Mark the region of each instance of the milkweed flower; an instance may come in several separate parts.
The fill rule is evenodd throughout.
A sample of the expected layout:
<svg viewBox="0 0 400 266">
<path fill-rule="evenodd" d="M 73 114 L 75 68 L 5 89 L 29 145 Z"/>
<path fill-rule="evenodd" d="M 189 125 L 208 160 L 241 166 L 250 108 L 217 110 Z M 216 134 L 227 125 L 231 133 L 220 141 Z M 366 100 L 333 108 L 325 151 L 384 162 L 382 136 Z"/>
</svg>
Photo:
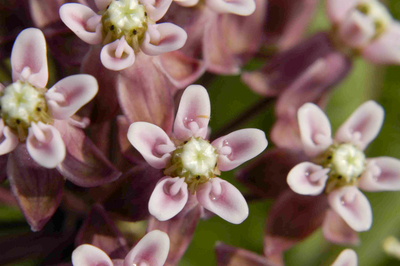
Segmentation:
<svg viewBox="0 0 400 266">
<path fill-rule="evenodd" d="M 342 251 L 337 258 L 333 263 L 331 266 L 357 266 L 358 264 L 358 259 L 357 255 L 355 251 L 351 249 L 346 249 Z"/>
<path fill-rule="evenodd" d="M 124 259 L 115 259 L 111 260 L 109 256 L 102 250 L 92 245 L 84 244 L 77 247 L 72 254 L 72 264 L 75 266 L 91 266 L 102 265 L 106 266 L 121 265 L 143 265 L 160 266 L 164 265 L 168 255 L 170 244 L 169 238 L 167 234 L 158 230 L 153 230 L 145 235 L 127 255 Z"/>
<path fill-rule="evenodd" d="M 304 162 L 297 165 L 290 171 L 287 177 L 288 186 L 295 192 L 304 195 L 318 195 L 325 191 L 330 208 L 336 212 L 352 229 L 359 232 L 369 230 L 372 224 L 372 211 L 368 199 L 362 194 L 358 188 L 368 191 L 400 190 L 400 160 L 389 157 L 380 157 L 367 159 L 363 151 L 378 134 L 381 128 L 384 117 L 384 109 L 374 101 L 368 101 L 355 110 L 352 114 L 337 131 L 334 140 L 331 136 L 331 127 L 328 119 L 321 109 L 314 104 L 308 103 L 302 106 L 298 112 L 298 118 L 301 138 L 304 152 L 311 158 L 311 162 Z"/>
<path fill-rule="evenodd" d="M 103 44 L 100 56 L 102 64 L 108 69 L 118 71 L 130 67 L 135 62 L 135 54 L 141 51 L 148 55 L 154 56 L 179 49 L 185 44 L 187 37 L 186 31 L 171 23 L 164 23 L 156 24 L 156 22 L 162 18 L 168 9 L 172 0 L 153 1 L 145 0 L 98 0 L 94 2 L 100 11 L 98 14 L 88 7 L 82 4 L 70 3 L 62 5 L 59 12 L 62 20 L 79 38 L 88 43 L 94 45 Z"/>
<path fill-rule="evenodd" d="M 199 85 L 191 85 L 183 93 L 174 123 L 173 136 L 168 136 L 160 127 L 144 122 L 135 122 L 129 128 L 127 137 L 131 143 L 151 166 L 158 169 L 164 169 L 164 176 L 157 184 L 149 200 L 149 212 L 159 220 L 164 221 L 173 217 L 179 213 L 188 202 L 197 201 L 200 205 L 224 219 L 235 224 L 243 222 L 248 216 L 248 206 L 243 196 L 234 186 L 218 177 L 221 171 L 229 171 L 262 152 L 267 146 L 267 141 L 263 131 L 256 129 L 242 129 L 217 139 L 210 143 L 207 139 L 208 129 L 208 124 L 210 117 L 210 102 L 208 94 L 205 88 Z"/>
</svg>

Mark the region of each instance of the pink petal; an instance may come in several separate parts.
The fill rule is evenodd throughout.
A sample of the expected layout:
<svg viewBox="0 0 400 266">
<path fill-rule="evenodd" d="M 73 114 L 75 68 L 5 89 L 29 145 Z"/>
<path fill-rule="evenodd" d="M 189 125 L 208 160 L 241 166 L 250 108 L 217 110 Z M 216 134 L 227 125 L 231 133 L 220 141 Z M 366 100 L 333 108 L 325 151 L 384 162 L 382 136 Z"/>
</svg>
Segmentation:
<svg viewBox="0 0 400 266">
<path fill-rule="evenodd" d="M 111 0 L 95 0 L 95 3 L 97 7 L 100 11 L 106 10 L 107 6 L 113 1 Z"/>
<path fill-rule="evenodd" d="M 355 251 L 351 249 L 346 249 L 341 252 L 338 257 L 331 266 L 357 266 L 358 264 L 358 259 L 357 255 Z"/>
<path fill-rule="evenodd" d="M 328 16 L 333 23 L 340 23 L 345 17 L 351 9 L 352 9 L 358 4 L 359 0 L 327 0 L 326 4 L 327 12 Z"/>
<path fill-rule="evenodd" d="M 164 16 L 172 2 L 172 0 L 141 0 L 141 1 L 145 6 L 150 19 L 154 21 L 158 21 L 159 20 Z"/>
<path fill-rule="evenodd" d="M 384 33 L 364 49 L 362 50 L 362 54 L 365 58 L 373 63 L 378 64 L 400 64 L 400 23 L 396 21 L 393 21 L 385 33 Z"/>
<path fill-rule="evenodd" d="M 51 88 L 45 93 L 46 101 L 51 113 L 52 117 L 60 120 L 67 119 L 77 112 L 80 108 L 94 98 L 98 90 L 98 85 L 96 80 L 93 76 L 84 74 L 80 74 L 67 77 L 58 82 Z"/>
<path fill-rule="evenodd" d="M 73 252 L 72 255 L 72 264 L 75 266 L 99 266 L 97 265 L 106 266 L 113 266 L 113 264 L 111 260 L 105 252 L 98 248 L 94 246 L 86 244 L 78 246 Z"/>
<path fill-rule="evenodd" d="M 207 90 L 203 86 L 199 85 L 192 85 L 187 87 L 182 96 L 180 102 L 178 110 L 175 119 L 173 131 L 176 138 L 180 140 L 187 140 L 192 137 L 201 137 L 204 139 L 206 138 L 208 129 L 208 125 L 210 118 L 210 113 L 211 109 L 209 96 Z"/>
<path fill-rule="evenodd" d="M 395 191 L 400 190 L 400 160 L 395 158 L 389 157 L 379 157 L 368 159 L 366 168 L 364 172 L 359 180 L 359 186 L 362 190 L 369 191 Z"/>
<path fill-rule="evenodd" d="M 239 190 L 230 183 L 219 178 L 216 177 L 205 183 L 199 186 L 196 192 L 196 195 L 199 202 L 203 207 L 216 214 L 225 220 L 231 223 L 235 224 L 239 224 L 243 222 L 248 216 L 249 212 L 248 206 L 246 201 Z"/>
<path fill-rule="evenodd" d="M 159 220 L 161 221 L 165 221 L 170 219 L 179 213 L 183 208 L 188 200 L 188 194 L 187 185 L 184 181 L 184 178 L 174 177 L 176 178 L 168 177 L 164 177 L 156 186 L 151 196 L 148 204 L 149 208 L 149 212 Z"/>
<path fill-rule="evenodd" d="M 323 111 L 316 105 L 312 103 L 307 103 L 300 107 L 297 114 L 301 137 L 303 145 L 303 149 L 308 156 L 314 157 L 323 152 L 331 145 L 333 141 L 331 137 L 331 126 L 329 120 Z"/>
<path fill-rule="evenodd" d="M 373 101 L 368 101 L 357 108 L 352 114 L 341 126 L 336 133 L 335 140 L 339 142 L 347 143 L 351 143 L 357 146 L 361 149 L 364 150 L 368 145 L 378 134 L 382 126 L 384 118 L 384 109 L 380 105 Z"/>
<path fill-rule="evenodd" d="M 128 45 L 126 41 L 124 35 L 122 38 L 115 41 L 104 46 L 101 51 L 100 56 L 102 64 L 108 69 L 116 71 L 122 70 L 129 67 L 133 65 L 135 61 L 135 53 L 132 47 Z"/>
<path fill-rule="evenodd" d="M 48 81 L 48 72 L 46 48 L 46 43 L 44 35 L 39 29 L 30 28 L 21 32 L 18 36 L 14 44 L 11 55 L 11 62 L 13 81 L 20 80 L 27 81 L 36 87 L 40 88 L 44 88 Z"/>
<path fill-rule="evenodd" d="M 375 35 L 375 26 L 374 21 L 366 16 L 360 12 L 354 11 L 343 21 L 341 23 L 339 27 L 338 34 L 344 43 L 351 47 L 357 48 L 361 48 L 366 46 Z"/>
<path fill-rule="evenodd" d="M 157 230 L 153 230 L 145 235 L 128 254 L 125 258 L 124 262 L 124 266 L 139 265 L 143 265 L 160 266 L 164 265 L 168 255 L 169 250 L 170 242 L 169 238 L 167 234 L 161 231 Z"/>
<path fill-rule="evenodd" d="M 351 228 L 349 226 L 335 211 L 329 209 L 326 214 L 322 227 L 322 231 L 325 238 L 329 241 L 336 244 L 345 245 L 354 245 L 359 244 L 360 241 L 357 233 Z"/>
<path fill-rule="evenodd" d="M 214 248 L 216 256 L 216 265 L 219 266 L 270 266 L 277 265 L 265 257 L 252 252 L 245 249 L 238 248 L 231 246 L 226 245 L 221 242 L 217 242 Z"/>
<path fill-rule="evenodd" d="M 190 7 L 194 6 L 198 4 L 199 0 L 174 0 L 176 4 L 177 3 L 179 5 L 186 7 Z"/>
<path fill-rule="evenodd" d="M 290 188 L 295 192 L 302 195 L 318 195 L 324 190 L 326 182 L 328 178 L 328 172 L 331 170 L 328 168 L 324 168 L 321 166 L 308 162 L 304 162 L 295 166 L 289 173 L 287 177 L 287 182 Z"/>
<path fill-rule="evenodd" d="M 0 134 L 1 132 L 0 141 L 0 155 L 3 155 L 9 153 L 15 149 L 18 146 L 19 142 L 18 138 L 11 130 L 8 126 L 4 126 L 4 122 L 1 118 L 0 121 Z"/>
<path fill-rule="evenodd" d="M 175 146 L 172 142 L 168 136 L 162 129 L 155 125 L 145 122 L 134 122 L 129 128 L 127 136 L 132 145 L 139 151 L 147 162 L 153 167 L 159 169 L 165 168 L 165 167 L 171 156 L 170 153 L 175 150 Z"/>
<path fill-rule="evenodd" d="M 59 131 L 51 125 L 47 125 L 40 122 L 36 124 L 32 122 L 31 125 L 26 142 L 28 152 L 35 161 L 42 166 L 48 168 L 54 168 L 65 159 L 66 151 L 65 145 Z"/>
<path fill-rule="evenodd" d="M 61 6 L 59 11 L 61 19 L 66 25 L 69 28 L 81 39 L 85 42 L 93 45 L 101 43 L 103 38 L 102 35 L 102 31 L 101 16 L 96 14 L 93 10 L 86 6 L 81 4 L 72 3 L 68 3 Z"/>
<path fill-rule="evenodd" d="M 168 52 L 174 51 L 182 48 L 185 44 L 187 39 L 187 35 L 185 31 L 181 28 L 171 23 L 160 23 L 162 24 L 149 25 L 149 27 L 153 27 L 147 31 L 155 31 L 158 38 L 154 37 L 147 33 L 146 34 L 141 46 L 142 51 L 146 54 L 151 56 L 158 55 Z"/>
<path fill-rule="evenodd" d="M 352 186 L 349 186 L 334 190 L 328 194 L 328 200 L 330 205 L 332 209 L 338 213 L 346 222 L 351 228 L 358 232 L 365 231 L 369 230 L 372 224 L 372 210 L 370 204 L 368 200 L 356 187 Z"/>
<path fill-rule="evenodd" d="M 264 132 L 258 129 L 251 129 L 243 129 L 235 131 L 225 136 L 223 136 L 213 141 L 212 144 L 217 150 L 218 155 L 218 166 L 219 170 L 223 171 L 227 171 L 231 170 L 235 168 L 241 164 L 253 158 L 265 150 L 268 144 L 266 137 Z"/>
<path fill-rule="evenodd" d="M 237 0 L 233 1 L 229 0 L 206 0 L 206 3 L 208 7 L 219 13 L 231 13 L 243 16 L 247 16 L 252 14 L 255 10 L 256 9 L 256 5 L 254 0 Z"/>
</svg>

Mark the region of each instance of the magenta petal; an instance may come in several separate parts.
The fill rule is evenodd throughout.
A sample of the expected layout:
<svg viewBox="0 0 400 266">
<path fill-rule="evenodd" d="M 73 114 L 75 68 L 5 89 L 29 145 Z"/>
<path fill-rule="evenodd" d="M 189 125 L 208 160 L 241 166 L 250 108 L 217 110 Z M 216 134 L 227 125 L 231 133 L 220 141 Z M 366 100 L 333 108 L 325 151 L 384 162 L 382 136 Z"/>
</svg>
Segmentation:
<svg viewBox="0 0 400 266">
<path fill-rule="evenodd" d="M 181 98 L 178 110 L 175 119 L 173 131 L 176 138 L 180 140 L 187 140 L 192 137 L 201 137 L 205 139 L 207 137 L 208 125 L 210 118 L 210 113 L 211 109 L 209 96 L 207 90 L 203 86 L 199 85 L 190 85 L 184 92 Z"/>
<path fill-rule="evenodd" d="M 298 109 L 298 119 L 301 137 L 303 145 L 303 149 L 308 156 L 314 157 L 325 151 L 332 143 L 333 141 L 331 137 L 331 126 L 329 120 L 325 114 L 317 105 L 311 103 L 307 103 Z"/>
<path fill-rule="evenodd" d="M 216 177 L 212 179 L 206 183 L 199 185 L 199 186 L 196 192 L 196 195 L 199 202 L 203 207 L 216 214 L 225 220 L 231 223 L 236 224 L 240 224 L 248 217 L 249 211 L 247 203 L 240 191 L 238 189 L 228 182 Z"/>
<path fill-rule="evenodd" d="M 82 245 L 81 245 L 74 250 L 72 254 L 72 264 L 75 266 L 95 266 L 99 265 L 104 266 L 113 266 L 113 263 L 106 253 L 100 249 L 94 246 L 86 244 Z"/>
<path fill-rule="evenodd" d="M 400 190 L 400 160 L 395 158 L 389 157 L 379 157 L 375 158 L 368 158 L 366 169 L 359 180 L 359 186 L 362 190 L 369 191 L 395 191 Z"/>
<path fill-rule="evenodd" d="M 368 101 L 363 104 L 356 109 L 351 115 L 341 126 L 337 131 L 335 136 L 335 140 L 339 142 L 347 143 L 351 143 L 357 146 L 361 149 L 364 150 L 368 145 L 378 134 L 382 126 L 384 118 L 384 109 L 378 104 L 374 101 Z"/>
<path fill-rule="evenodd" d="M 351 228 L 349 226 L 336 212 L 332 210 L 328 210 L 322 227 L 322 231 L 325 238 L 329 241 L 336 244 L 347 245 L 357 245 L 360 241 L 357 233 Z"/>
<path fill-rule="evenodd" d="M 144 0 L 140 1 L 145 5 L 147 11 L 150 19 L 154 21 L 158 21 L 159 20 L 164 16 L 172 2 L 172 0 Z"/>
<path fill-rule="evenodd" d="M 1 143 L 0 144 L 0 155 L 4 155 L 9 153 L 15 149 L 18 146 L 19 142 L 18 138 L 11 130 L 8 126 L 4 126 L 4 122 L 1 118 L 0 123 L 0 134 L 1 132 L 0 139 Z"/>
<path fill-rule="evenodd" d="M 351 249 L 346 249 L 341 252 L 338 257 L 331 266 L 357 266 L 358 264 L 358 259 L 357 255 L 355 251 Z"/>
<path fill-rule="evenodd" d="M 21 32 L 18 36 L 13 47 L 11 57 L 11 62 L 13 81 L 20 80 L 27 81 L 36 87 L 40 88 L 44 88 L 48 81 L 48 72 L 46 48 L 46 43 L 44 35 L 39 29 L 30 28 Z"/>
<path fill-rule="evenodd" d="M 329 168 L 324 168 L 321 166 L 308 162 L 304 162 L 295 166 L 289 173 L 287 177 L 287 181 L 291 189 L 295 192 L 299 194 L 306 195 L 318 195 L 324 190 L 326 182 L 328 178 Z"/>
<path fill-rule="evenodd" d="M 3 169 L 1 170 L 0 171 L 0 184 L 6 180 L 7 178 L 7 170 L 6 172 L 7 166 L 8 156 L 6 155 L 1 155 L 0 158 L 0 169 Z"/>
<path fill-rule="evenodd" d="M 151 56 L 158 55 L 168 52 L 174 51 L 180 49 L 185 45 L 187 38 L 187 33 L 183 29 L 178 26 L 174 24 L 165 22 L 166 23 L 162 23 L 148 26 L 153 28 L 150 30 L 156 31 L 159 36 L 157 39 L 153 38 L 150 34 L 146 33 L 145 37 L 141 45 L 141 48 L 144 53 Z"/>
<path fill-rule="evenodd" d="M 276 265 L 270 261 L 265 257 L 249 251 L 247 250 L 226 245 L 221 242 L 217 242 L 214 248 L 216 256 L 217 266 L 271 266 Z"/>
<path fill-rule="evenodd" d="M 61 19 L 66 25 L 69 28 L 81 39 L 87 43 L 95 45 L 96 44 L 100 44 L 102 41 L 102 31 L 101 16 L 96 14 L 93 10 L 86 6 L 81 4 L 72 3 L 68 3 L 61 6 L 59 11 Z"/>
<path fill-rule="evenodd" d="M 33 231 L 40 231 L 56 210 L 62 198 L 62 193 L 64 182 L 64 178 L 54 169 L 48 169 L 44 168 L 31 159 L 30 155 L 26 149 L 25 145 L 19 145 L 9 156 L 7 168 L 7 172 L 11 187 L 11 188 L 26 219 Z"/>
<path fill-rule="evenodd" d="M 219 170 L 223 171 L 227 171 L 231 170 L 235 168 L 241 164 L 253 158 L 259 154 L 264 151 L 268 144 L 266 137 L 264 132 L 258 129 L 241 129 L 233 132 L 225 136 L 223 136 L 213 141 L 212 144 L 217 150 L 218 156 L 218 166 Z"/>
<path fill-rule="evenodd" d="M 45 93 L 46 98 L 48 107 L 50 108 L 51 116 L 56 119 L 67 119 L 77 112 L 80 108 L 94 98 L 98 90 L 98 85 L 96 79 L 90 75 L 81 74 L 67 77 L 58 82 L 51 88 Z"/>
<path fill-rule="evenodd" d="M 256 7 L 255 1 L 253 0 L 237 0 L 233 1 L 227 0 L 206 0 L 206 3 L 208 7 L 219 13 L 232 13 L 237 15 L 246 16 L 250 15 L 251 14 L 255 11 Z"/>
<path fill-rule="evenodd" d="M 168 255 L 169 250 L 170 242 L 169 238 L 167 234 L 161 231 L 157 230 L 153 230 L 145 235 L 128 254 L 125 258 L 124 262 L 124 266 L 139 265 L 143 265 L 160 266 L 164 265 Z"/>
<path fill-rule="evenodd" d="M 372 225 L 372 210 L 370 204 L 368 200 L 355 186 L 349 186 L 334 190 L 328 194 L 328 200 L 331 207 L 334 211 L 336 211 L 351 228 L 358 232 L 365 231 L 369 230 Z"/>
<path fill-rule="evenodd" d="M 133 65 L 135 61 L 135 53 L 133 49 L 126 41 L 124 35 L 122 38 L 115 41 L 104 46 L 100 54 L 101 61 L 104 66 L 105 67 L 110 70 L 119 71 L 127 68 Z"/>
<path fill-rule="evenodd" d="M 144 122 L 137 122 L 132 124 L 129 128 L 127 136 L 132 146 L 140 152 L 145 160 L 153 167 L 159 169 L 165 168 L 171 156 L 171 152 L 175 150 L 175 146 L 166 133 L 159 127 L 150 123 Z"/>
<path fill-rule="evenodd" d="M 149 208 L 149 212 L 160 221 L 165 221 L 170 219 L 179 213 L 183 208 L 188 200 L 188 192 L 187 185 L 184 181 L 184 178 L 174 177 L 176 178 L 168 177 L 163 177 L 156 186 L 151 196 L 148 204 Z"/>
</svg>

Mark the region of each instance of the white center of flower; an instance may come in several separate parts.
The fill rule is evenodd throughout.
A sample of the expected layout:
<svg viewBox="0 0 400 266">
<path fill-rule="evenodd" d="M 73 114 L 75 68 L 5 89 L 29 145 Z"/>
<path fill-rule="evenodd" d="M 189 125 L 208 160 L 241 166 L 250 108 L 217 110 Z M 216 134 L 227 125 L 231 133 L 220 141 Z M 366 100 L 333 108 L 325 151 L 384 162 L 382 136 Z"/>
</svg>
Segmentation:
<svg viewBox="0 0 400 266">
<path fill-rule="evenodd" d="M 110 43 L 124 36 L 128 44 L 136 51 L 138 50 L 141 43 L 142 42 L 148 27 L 148 23 L 151 22 L 147 15 L 144 5 L 139 4 L 138 0 L 113 0 L 102 15 L 103 33 L 103 44 Z"/>
<path fill-rule="evenodd" d="M 11 128 L 18 135 L 20 140 L 22 141 L 26 138 L 31 122 L 37 122 L 41 121 L 45 123 L 52 122 L 47 112 L 47 104 L 44 96 L 45 88 L 39 89 L 26 82 L 18 81 L 6 87 L 1 94 L 0 102 L 1 106 L 1 116 L 5 124 Z"/>
<path fill-rule="evenodd" d="M 366 158 L 363 152 L 353 145 L 351 144 L 342 144 L 336 149 L 332 155 L 332 162 L 338 175 L 345 177 L 349 181 L 354 178 L 356 178 L 361 175 L 365 168 Z"/>
<path fill-rule="evenodd" d="M 386 31 L 388 27 L 392 22 L 392 16 L 384 5 L 378 1 L 374 0 L 368 0 L 366 1 L 362 1 L 357 5 L 356 9 L 360 12 L 362 13 L 374 22 L 375 28 L 375 37 L 377 37 Z"/>
</svg>

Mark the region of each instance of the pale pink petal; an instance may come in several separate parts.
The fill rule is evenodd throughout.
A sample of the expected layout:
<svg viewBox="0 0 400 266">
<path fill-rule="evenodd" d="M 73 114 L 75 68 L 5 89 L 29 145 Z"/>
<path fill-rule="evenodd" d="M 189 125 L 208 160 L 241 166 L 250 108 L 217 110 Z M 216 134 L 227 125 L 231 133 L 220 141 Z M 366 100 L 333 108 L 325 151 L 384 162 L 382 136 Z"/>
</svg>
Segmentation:
<svg viewBox="0 0 400 266">
<path fill-rule="evenodd" d="M 176 3 L 182 6 L 189 7 L 190 7 L 194 6 L 198 4 L 199 0 L 174 0 L 175 2 Z"/>
<path fill-rule="evenodd" d="M 208 129 L 208 125 L 210 118 L 211 107 L 210 103 L 210 99 L 207 90 L 203 86 L 199 85 L 189 85 L 186 89 L 182 95 L 177 113 L 175 119 L 173 131 L 176 138 L 180 140 L 188 140 L 191 136 L 197 137 L 201 137 L 204 139 L 206 138 Z"/>
<path fill-rule="evenodd" d="M 241 164 L 253 158 L 265 150 L 268 144 L 266 137 L 264 132 L 258 129 L 251 129 L 243 129 L 235 131 L 227 135 L 221 137 L 213 141 L 212 144 L 217 150 L 218 155 L 218 166 L 219 170 L 223 171 L 227 171 L 231 170 L 235 168 Z"/>
<path fill-rule="evenodd" d="M 359 244 L 360 240 L 359 241 L 358 233 L 353 230 L 334 210 L 328 209 L 322 227 L 323 236 L 330 242 L 337 244 L 344 245 L 355 245 Z"/>
<path fill-rule="evenodd" d="M 85 74 L 80 74 L 67 77 L 63 79 L 58 82 L 51 88 L 45 93 L 46 100 L 52 117 L 60 120 L 67 119 L 77 112 L 80 108 L 94 98 L 98 90 L 98 85 L 96 80 L 93 76 Z"/>
<path fill-rule="evenodd" d="M 328 194 L 328 200 L 331 207 L 336 213 L 340 215 L 347 224 L 353 229 L 358 232 L 365 231 L 369 230 L 372 224 L 372 210 L 370 204 L 368 200 L 356 187 L 352 186 L 348 186 L 333 190 L 333 191 Z"/>
<path fill-rule="evenodd" d="M 105 252 L 98 248 L 94 246 L 87 244 L 86 244 L 78 246 L 73 252 L 72 255 L 72 264 L 75 266 L 99 266 L 97 265 L 106 266 L 113 266 L 113 264 L 111 260 L 107 254 Z"/>
<path fill-rule="evenodd" d="M 362 50 L 362 54 L 365 58 L 373 63 L 378 64 L 400 64 L 400 23 L 396 21 L 393 21 L 385 33 L 384 33 L 364 49 Z"/>
<path fill-rule="evenodd" d="M 3 155 L 9 153 L 15 149 L 18 146 L 19 142 L 18 137 L 13 133 L 9 127 L 4 125 L 4 121 L 0 118 L 0 134 L 1 132 L 0 139 L 0 155 Z"/>
<path fill-rule="evenodd" d="M 295 166 L 288 174 L 287 178 L 287 182 L 290 188 L 295 192 L 302 195 L 318 195 L 324 190 L 326 182 L 328 178 L 328 172 L 331 170 L 328 168 L 324 168 L 321 166 L 308 162 L 304 162 Z"/>
<path fill-rule="evenodd" d="M 151 214 L 156 218 L 161 221 L 165 221 L 170 219 L 179 213 L 184 207 L 188 200 L 188 194 L 187 185 L 184 181 L 184 178 L 175 177 L 175 178 L 170 177 L 166 176 L 157 184 L 150 198 L 148 205 L 150 214 Z"/>
<path fill-rule="evenodd" d="M 199 186 L 196 192 L 197 198 L 199 202 L 203 207 L 219 216 L 225 220 L 231 223 L 236 224 L 240 224 L 248 217 L 249 211 L 247 203 L 240 191 L 238 189 L 228 182 L 219 178 L 215 177 L 209 181 Z"/>
<path fill-rule="evenodd" d="M 95 3 L 97 7 L 100 11 L 105 10 L 106 10 L 107 6 L 113 1 L 111 0 L 95 0 Z"/>
<path fill-rule="evenodd" d="M 93 45 L 102 43 L 102 31 L 101 16 L 96 14 L 93 10 L 86 6 L 81 4 L 72 3 L 68 3 L 61 6 L 59 11 L 61 20 L 65 23 L 65 25 L 69 28 L 81 39 L 85 42 Z"/>
<path fill-rule="evenodd" d="M 187 39 L 187 35 L 185 31 L 181 28 L 171 23 L 159 23 L 161 24 L 149 25 L 148 31 L 155 31 L 152 34 L 146 33 L 145 37 L 141 45 L 141 49 L 145 54 L 153 56 L 177 50 L 183 47 Z"/>
<path fill-rule="evenodd" d="M 160 266 L 164 265 L 168 255 L 170 245 L 170 241 L 168 235 L 161 231 L 157 230 L 153 230 L 145 235 L 127 255 L 124 261 L 124 266 L 141 265 L 156 266 Z"/>
<path fill-rule="evenodd" d="M 378 104 L 374 101 L 368 101 L 357 108 L 352 114 L 341 126 L 337 131 L 335 136 L 335 140 L 342 143 L 351 143 L 357 146 L 361 149 L 364 150 L 368 145 L 378 134 L 382 126 L 384 118 L 384 109 Z"/>
<path fill-rule="evenodd" d="M 395 191 L 400 190 L 400 160 L 395 158 L 389 157 L 379 157 L 368 159 L 366 168 L 364 172 L 359 180 L 359 186 L 362 190 L 369 191 Z"/>
<path fill-rule="evenodd" d="M 357 255 L 355 251 L 351 249 L 346 249 L 341 252 L 338 257 L 331 266 L 357 266 L 358 264 L 358 259 Z"/>
<path fill-rule="evenodd" d="M 171 156 L 169 153 L 175 150 L 175 146 L 166 133 L 159 127 L 153 124 L 145 122 L 136 122 L 130 125 L 127 135 L 128 139 L 135 149 L 137 149 L 148 163 L 153 167 L 159 169 L 165 168 L 165 167 Z"/>
<path fill-rule="evenodd" d="M 326 3 L 327 12 L 328 16 L 333 23 L 339 23 L 343 20 L 350 10 L 354 8 L 360 0 L 327 0 Z"/>
<path fill-rule="evenodd" d="M 144 5 L 145 6 L 150 19 L 154 21 L 158 21 L 159 20 L 164 16 L 172 2 L 172 0 L 141 0 L 141 1 Z"/>
<path fill-rule="evenodd" d="M 206 3 L 208 7 L 219 13 L 231 13 L 239 15 L 246 16 L 250 15 L 255 11 L 256 5 L 254 0 L 233 0 L 235 1 L 229 0 L 206 0 Z"/>
<path fill-rule="evenodd" d="M 36 124 L 32 122 L 31 125 L 26 142 L 28 152 L 35 162 L 46 168 L 54 168 L 60 163 L 64 160 L 66 153 L 66 148 L 62 138 L 58 130 L 52 126 L 44 124 L 41 121 Z"/>
<path fill-rule="evenodd" d="M 48 72 L 46 48 L 46 43 L 44 35 L 39 29 L 33 28 L 29 28 L 21 32 L 14 43 L 11 55 L 11 62 L 13 81 L 22 80 L 27 81 L 36 87 L 40 88 L 44 88 L 48 81 Z"/>
<path fill-rule="evenodd" d="M 341 23 L 338 30 L 338 34 L 344 43 L 351 47 L 356 48 L 362 48 L 366 46 L 375 35 L 375 26 L 374 21 L 360 12 L 354 11 L 343 21 Z"/>
<path fill-rule="evenodd" d="M 116 71 L 122 70 L 127 68 L 133 65 L 135 61 L 135 53 L 132 47 L 128 45 L 126 41 L 124 35 L 122 38 L 115 41 L 104 46 L 101 51 L 100 56 L 102 64 L 108 69 Z"/>
<path fill-rule="evenodd" d="M 331 126 L 329 120 L 324 112 L 316 105 L 312 103 L 307 103 L 300 107 L 297 114 L 301 138 L 303 146 L 304 151 L 308 156 L 313 157 L 323 152 L 331 145 L 333 141 L 331 137 Z"/>
</svg>

